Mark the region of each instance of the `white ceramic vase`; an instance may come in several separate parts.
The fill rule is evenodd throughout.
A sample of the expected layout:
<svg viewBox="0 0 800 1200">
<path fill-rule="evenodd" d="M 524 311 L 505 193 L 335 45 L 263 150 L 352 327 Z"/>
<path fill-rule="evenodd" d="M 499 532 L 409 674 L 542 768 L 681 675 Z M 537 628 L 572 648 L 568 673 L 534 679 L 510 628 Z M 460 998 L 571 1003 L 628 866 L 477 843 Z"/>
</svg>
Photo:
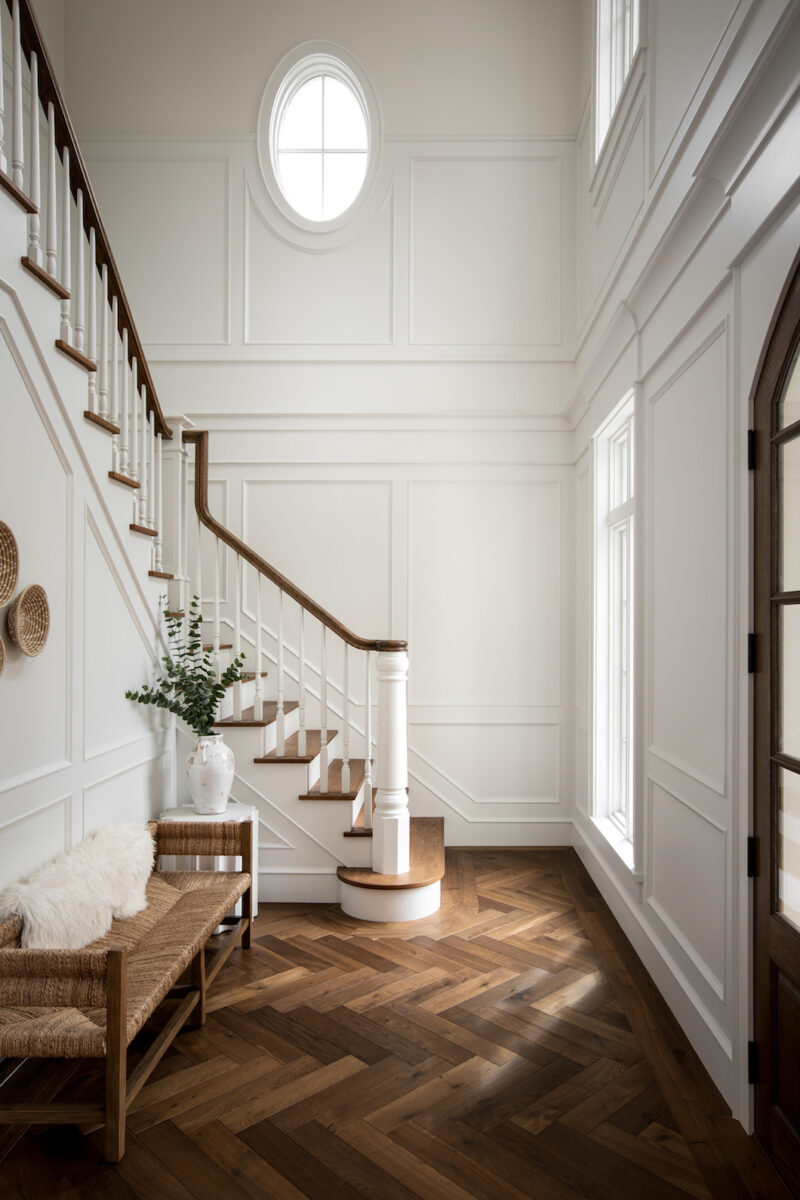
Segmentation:
<svg viewBox="0 0 800 1200">
<path fill-rule="evenodd" d="M 222 734 L 218 733 L 199 737 L 196 747 L 187 757 L 186 772 L 190 794 L 197 813 L 203 815 L 219 814 L 226 810 L 234 775 L 234 756 L 230 748 L 224 743 Z"/>
</svg>

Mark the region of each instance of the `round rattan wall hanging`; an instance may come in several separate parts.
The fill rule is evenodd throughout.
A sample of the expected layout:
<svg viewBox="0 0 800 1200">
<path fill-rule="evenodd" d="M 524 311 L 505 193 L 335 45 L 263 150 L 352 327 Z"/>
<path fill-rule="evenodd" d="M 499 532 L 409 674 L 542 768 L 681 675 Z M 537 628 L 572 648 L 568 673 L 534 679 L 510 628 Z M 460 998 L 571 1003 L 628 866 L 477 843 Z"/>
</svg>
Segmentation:
<svg viewBox="0 0 800 1200">
<path fill-rule="evenodd" d="M 46 592 L 41 585 L 35 584 L 24 588 L 17 596 L 8 610 L 7 619 L 8 632 L 11 639 L 23 653 L 30 657 L 38 655 L 44 647 L 49 631 L 49 609 Z"/>
<path fill-rule="evenodd" d="M 14 593 L 17 584 L 19 561 L 19 554 L 16 539 L 8 525 L 0 520 L 0 607 L 6 605 Z"/>
</svg>

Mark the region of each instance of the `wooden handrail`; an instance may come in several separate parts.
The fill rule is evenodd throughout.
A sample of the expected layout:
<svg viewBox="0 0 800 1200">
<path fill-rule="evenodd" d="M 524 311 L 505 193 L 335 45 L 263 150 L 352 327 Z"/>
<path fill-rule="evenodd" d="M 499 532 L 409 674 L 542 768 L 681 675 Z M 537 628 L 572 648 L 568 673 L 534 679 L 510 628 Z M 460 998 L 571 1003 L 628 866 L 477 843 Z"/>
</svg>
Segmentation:
<svg viewBox="0 0 800 1200">
<path fill-rule="evenodd" d="M 120 336 L 126 327 L 128 331 L 129 360 L 137 358 L 139 382 L 145 386 L 147 410 L 152 413 L 157 433 L 166 438 L 172 438 L 172 432 L 164 418 L 142 346 L 91 186 L 83 157 L 34 14 L 28 0 L 19 0 L 21 41 L 23 52 L 29 64 L 31 52 L 37 53 L 38 63 L 39 97 L 46 111 L 50 102 L 54 104 L 56 147 L 62 156 L 65 146 L 70 152 L 70 189 L 74 196 L 80 188 L 84 196 L 84 229 L 87 234 L 94 226 L 96 239 L 96 267 L 107 264 L 109 281 L 109 302 L 115 294 L 118 300 L 118 325 Z M 13 13 L 13 0 L 6 0 L 7 7 Z"/>
<path fill-rule="evenodd" d="M 407 649 L 407 641 L 365 639 L 356 635 L 298 588 L 235 535 L 225 528 L 211 515 L 208 505 L 208 432 L 200 430 L 183 431 L 183 442 L 195 445 L 195 484 L 194 488 L 195 508 L 200 521 L 216 536 L 295 601 L 305 610 L 347 643 L 357 649 L 383 651 L 401 651 Z"/>
</svg>

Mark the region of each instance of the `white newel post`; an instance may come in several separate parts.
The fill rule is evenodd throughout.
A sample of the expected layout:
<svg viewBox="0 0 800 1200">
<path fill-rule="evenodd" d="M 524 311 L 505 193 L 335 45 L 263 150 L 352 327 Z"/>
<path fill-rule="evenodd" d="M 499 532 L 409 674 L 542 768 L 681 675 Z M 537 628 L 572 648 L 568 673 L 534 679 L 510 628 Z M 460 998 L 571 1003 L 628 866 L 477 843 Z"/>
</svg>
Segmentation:
<svg viewBox="0 0 800 1200">
<path fill-rule="evenodd" d="M 407 793 L 407 691 L 408 657 L 406 651 L 381 651 L 377 656 L 378 696 L 378 732 L 377 791 L 373 819 L 373 870 L 382 874 L 405 874 L 409 869 L 409 838 L 410 824 Z"/>
</svg>

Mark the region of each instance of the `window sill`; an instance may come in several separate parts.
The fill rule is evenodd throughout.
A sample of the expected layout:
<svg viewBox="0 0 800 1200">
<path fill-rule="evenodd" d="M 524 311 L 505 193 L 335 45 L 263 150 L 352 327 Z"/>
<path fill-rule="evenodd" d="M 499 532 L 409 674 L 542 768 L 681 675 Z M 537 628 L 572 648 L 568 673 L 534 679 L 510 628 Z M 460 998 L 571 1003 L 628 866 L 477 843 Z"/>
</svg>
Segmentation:
<svg viewBox="0 0 800 1200">
<path fill-rule="evenodd" d="M 624 835 L 614 821 L 607 817 L 591 817 L 592 821 L 605 840 L 614 850 L 629 870 L 635 873 L 635 859 L 633 842 Z"/>
</svg>

